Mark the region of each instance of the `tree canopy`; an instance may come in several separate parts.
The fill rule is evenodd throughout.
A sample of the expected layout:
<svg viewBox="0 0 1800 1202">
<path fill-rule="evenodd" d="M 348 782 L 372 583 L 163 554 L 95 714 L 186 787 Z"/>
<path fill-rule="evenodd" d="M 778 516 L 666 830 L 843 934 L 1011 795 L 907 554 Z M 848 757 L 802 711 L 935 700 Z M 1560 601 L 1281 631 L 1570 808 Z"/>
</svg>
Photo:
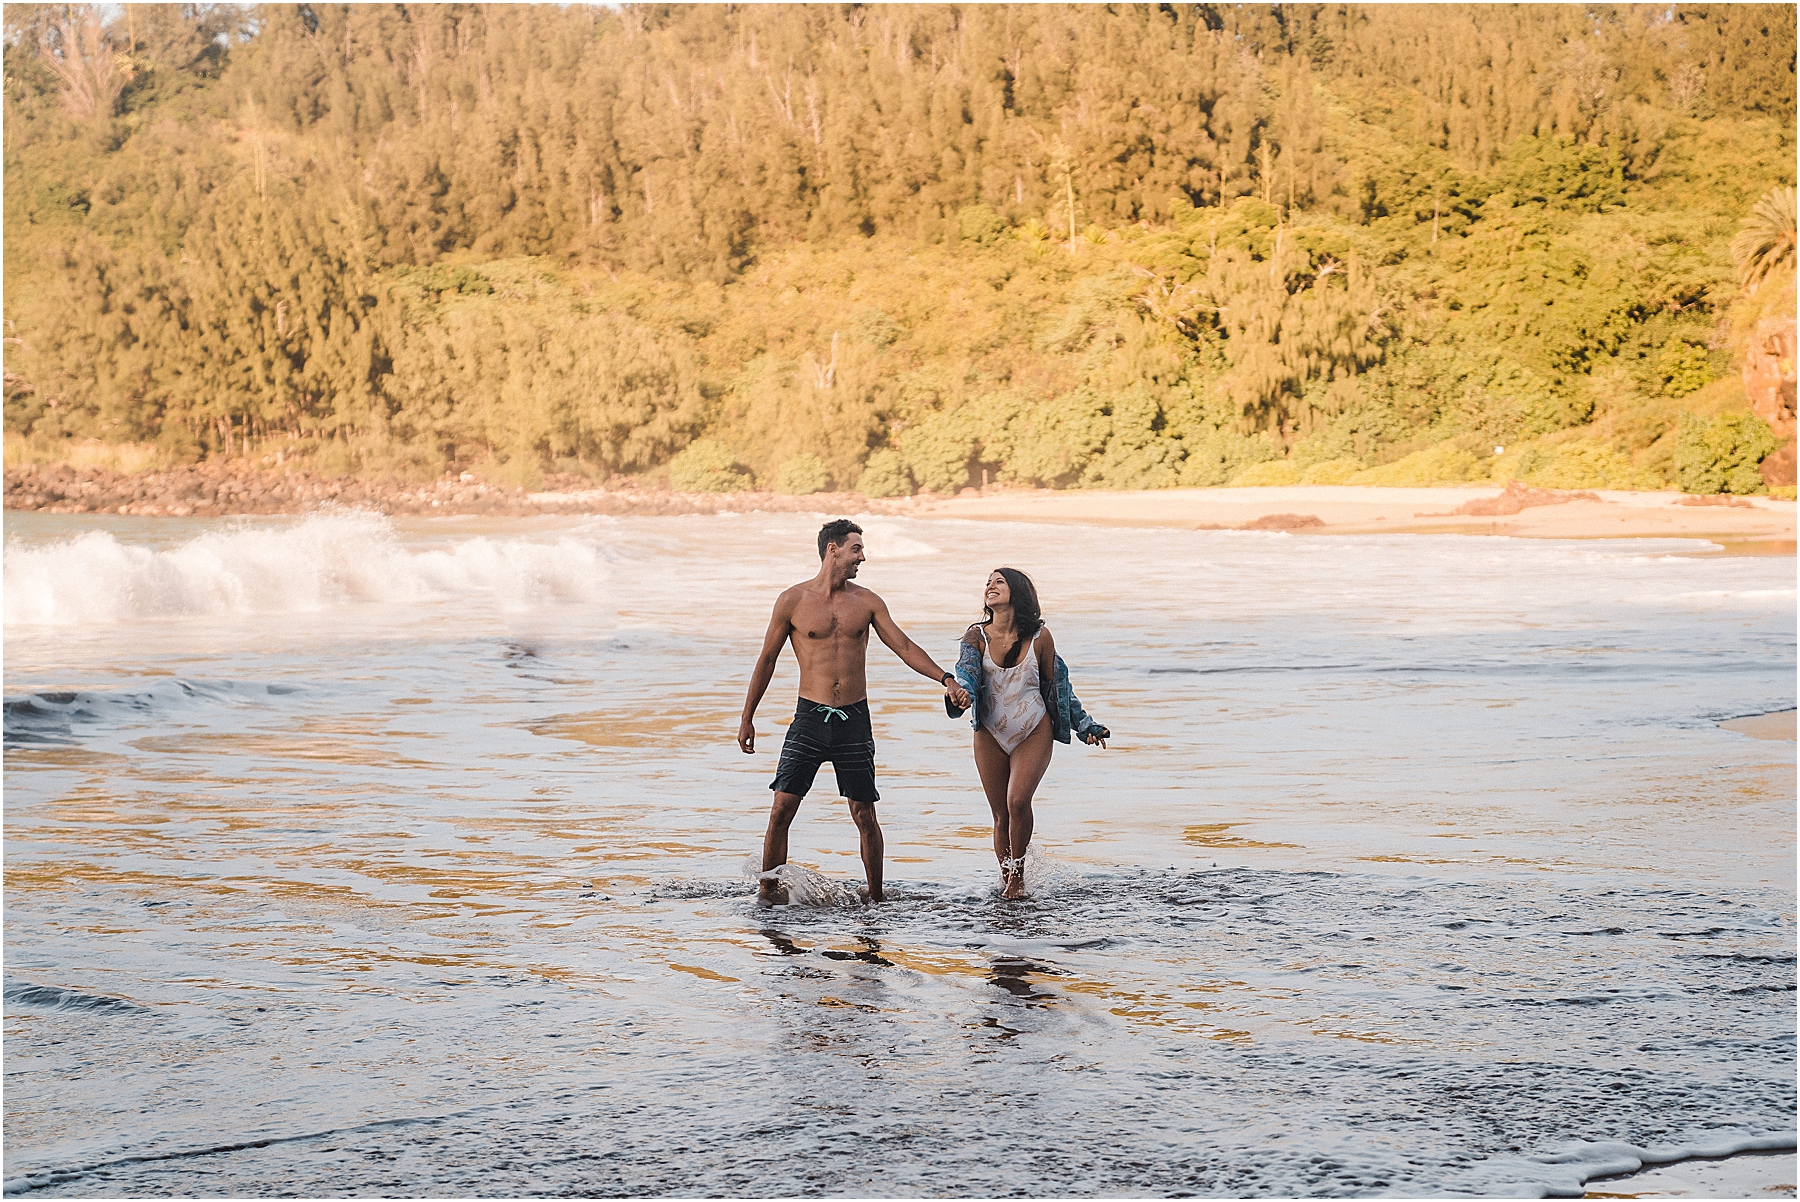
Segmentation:
<svg viewBox="0 0 1800 1202">
<path fill-rule="evenodd" d="M 1791 5 L 540 6 L 536 5 L 7 5 L 5 124 L 6 417 L 9 433 L 158 443 L 173 457 L 260 452 L 274 439 L 372 470 L 656 473 L 698 438 L 744 479 L 953 490 L 989 471 L 1009 480 L 1123 486 L 1222 483 L 1265 461 L 1321 480 L 1420 455 L 1488 471 L 1497 445 L 1557 459 L 1560 443 L 1580 441 L 1590 484 L 1672 479 L 1679 412 L 1736 409 L 1722 317 L 1740 293 L 1731 239 L 1772 188 L 1787 187 L 1787 253 L 1760 257 L 1791 274 L 1795 17 Z"/>
</svg>

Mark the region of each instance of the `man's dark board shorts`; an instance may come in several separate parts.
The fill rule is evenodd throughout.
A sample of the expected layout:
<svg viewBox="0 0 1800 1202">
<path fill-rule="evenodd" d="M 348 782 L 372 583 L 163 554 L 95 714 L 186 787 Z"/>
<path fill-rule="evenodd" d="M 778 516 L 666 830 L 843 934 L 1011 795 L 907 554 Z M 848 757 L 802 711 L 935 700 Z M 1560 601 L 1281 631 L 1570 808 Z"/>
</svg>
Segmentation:
<svg viewBox="0 0 1800 1202">
<path fill-rule="evenodd" d="M 770 789 L 803 797 L 811 788 L 820 765 L 827 761 L 833 762 L 840 794 L 851 800 L 873 804 L 879 800 L 874 771 L 874 742 L 867 700 L 833 708 L 801 697 L 783 745 L 777 772 Z"/>
</svg>

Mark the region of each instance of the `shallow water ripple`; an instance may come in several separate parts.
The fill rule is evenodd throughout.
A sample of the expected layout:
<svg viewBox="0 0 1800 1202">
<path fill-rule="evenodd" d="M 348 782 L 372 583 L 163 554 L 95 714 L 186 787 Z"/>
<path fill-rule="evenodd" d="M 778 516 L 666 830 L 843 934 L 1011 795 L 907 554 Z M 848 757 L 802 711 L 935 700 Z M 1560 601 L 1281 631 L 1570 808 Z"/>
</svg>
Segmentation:
<svg viewBox="0 0 1800 1202">
<path fill-rule="evenodd" d="M 1794 764 L 1792 747 L 1719 730 L 1718 719 L 1794 704 L 1792 561 L 1695 559 L 1661 547 L 1061 529 L 872 519 L 866 577 L 920 642 L 947 655 L 997 545 L 1037 574 L 1084 702 L 1119 734 L 1109 751 L 1060 750 L 1042 795 L 1030 901 L 1001 904 L 964 727 L 878 649 L 870 672 L 888 837 L 889 905 L 845 905 L 857 872 L 853 829 L 827 787 L 806 803 L 792 847 L 821 904 L 761 908 L 743 864 L 758 844 L 789 668 L 763 708 L 763 755 L 746 760 L 729 741 L 772 586 L 809 571 L 806 517 L 616 521 L 201 524 L 199 551 L 154 523 L 8 525 L 42 619 L 78 584 L 84 556 L 161 583 L 142 614 L 124 597 L 82 597 L 83 625 L 7 618 L 5 1188 L 63 1195 L 1392 1195 L 1568 1193 L 1631 1146 L 1791 1147 L 1795 1103 Z M 307 583 L 301 610 L 281 611 L 283 572 Z M 376 551 L 390 580 L 342 565 Z"/>
</svg>

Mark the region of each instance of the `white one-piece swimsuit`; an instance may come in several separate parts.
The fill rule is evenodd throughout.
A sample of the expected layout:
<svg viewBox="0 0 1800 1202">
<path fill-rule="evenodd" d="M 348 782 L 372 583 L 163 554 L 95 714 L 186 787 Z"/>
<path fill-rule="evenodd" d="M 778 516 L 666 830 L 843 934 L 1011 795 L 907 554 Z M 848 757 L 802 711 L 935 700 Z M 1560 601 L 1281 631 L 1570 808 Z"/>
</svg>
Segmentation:
<svg viewBox="0 0 1800 1202">
<path fill-rule="evenodd" d="M 984 628 L 981 632 L 984 645 L 983 670 L 988 703 L 982 723 L 1009 756 L 1047 715 L 1040 687 L 1041 676 L 1035 649 L 1036 634 L 1021 653 L 1014 667 L 1004 668 L 995 663 L 988 648 L 987 633 Z"/>
</svg>

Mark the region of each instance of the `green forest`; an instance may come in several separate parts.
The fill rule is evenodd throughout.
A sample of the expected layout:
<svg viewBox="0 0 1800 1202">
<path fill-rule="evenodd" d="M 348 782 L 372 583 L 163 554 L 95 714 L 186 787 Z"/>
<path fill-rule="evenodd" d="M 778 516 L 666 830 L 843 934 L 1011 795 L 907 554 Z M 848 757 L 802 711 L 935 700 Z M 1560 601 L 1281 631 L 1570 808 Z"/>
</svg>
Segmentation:
<svg viewBox="0 0 1800 1202">
<path fill-rule="evenodd" d="M 1763 491 L 1756 467 L 1778 440 L 1749 407 L 1738 366 L 1752 324 L 1794 311 L 1795 9 L 1790 5 L 1191 5 L 973 6 L 7 5 L 5 9 L 5 417 L 9 461 L 104 445 L 137 467 L 234 455 L 415 480 L 463 470 L 526 487 L 581 481 L 900 495 L 1000 483 L 1116 488 L 1305 483 L 1411 484 L 1516 479 L 1539 486 Z"/>
</svg>

